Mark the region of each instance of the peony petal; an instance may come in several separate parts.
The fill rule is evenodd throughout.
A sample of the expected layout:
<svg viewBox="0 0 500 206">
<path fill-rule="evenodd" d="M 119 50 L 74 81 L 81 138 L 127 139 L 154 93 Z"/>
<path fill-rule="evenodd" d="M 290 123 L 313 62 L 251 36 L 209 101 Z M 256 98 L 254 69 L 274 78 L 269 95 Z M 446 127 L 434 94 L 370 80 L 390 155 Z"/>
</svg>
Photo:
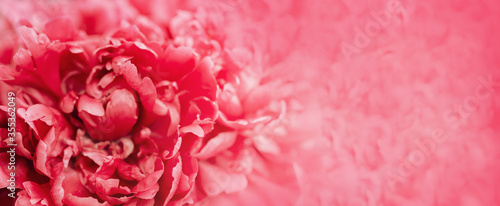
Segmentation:
<svg viewBox="0 0 500 206">
<path fill-rule="evenodd" d="M 122 163 L 118 168 L 117 172 L 120 177 L 124 179 L 129 181 L 136 180 L 138 181 L 144 179 L 145 175 L 141 173 L 141 172 L 138 166 L 134 165 L 131 165 L 126 163 Z"/>
<path fill-rule="evenodd" d="M 183 129 L 184 133 L 188 132 L 187 127 L 193 132 L 198 132 L 197 135 L 201 137 L 210 132 L 213 128 L 214 120 L 217 119 L 217 106 L 215 102 L 210 100 L 205 97 L 199 97 L 189 102 L 189 109 L 183 111 L 184 113 L 182 120 L 181 125 L 188 125 Z M 204 130 L 202 134 L 197 127 L 189 125 L 197 125 Z"/>
<path fill-rule="evenodd" d="M 145 77 L 142 82 L 138 92 L 140 96 L 141 102 L 148 111 L 152 111 L 154 106 L 155 106 L 155 101 L 157 96 L 156 89 L 153 82 L 152 81 L 149 77 Z"/>
<path fill-rule="evenodd" d="M 106 74 L 99 80 L 100 81 L 96 84 L 101 88 L 105 88 L 111 84 L 115 79 L 116 77 L 114 73 L 111 72 Z"/>
<path fill-rule="evenodd" d="M 269 104 L 272 98 L 272 94 L 273 93 L 269 92 L 269 87 L 263 85 L 255 88 L 244 98 L 243 103 L 243 107 L 244 113 L 249 113 L 253 112 L 258 109 L 264 108 L 265 106 Z"/>
<path fill-rule="evenodd" d="M 127 48 L 124 52 L 123 55 L 134 57 L 130 60 L 139 67 L 150 67 L 155 66 L 157 62 L 158 54 L 153 50 L 140 41 L 133 41 L 135 42 L 126 43 Z"/>
<path fill-rule="evenodd" d="M 135 147 L 134 143 L 131 139 L 127 137 L 128 138 L 120 138 L 119 140 L 122 146 L 122 150 L 121 158 L 125 159 L 131 155 L 134 151 L 134 147 Z"/>
<path fill-rule="evenodd" d="M 15 65 L 20 67 L 24 69 L 32 70 L 34 69 L 34 65 L 33 58 L 31 55 L 31 53 L 27 50 L 23 48 L 20 48 L 16 54 L 14 55 L 13 60 Z M 15 70 L 11 71 L 14 72 L 15 72 Z"/>
<path fill-rule="evenodd" d="M 44 184 L 40 185 L 34 182 L 28 181 L 23 183 L 22 183 L 25 190 L 30 199 L 29 198 L 29 202 L 32 204 L 30 205 L 35 205 L 38 203 L 43 205 L 47 205 L 51 202 L 50 197 L 49 190 L 50 192 L 50 187 L 49 183 Z"/>
<path fill-rule="evenodd" d="M 137 198 L 133 199 L 124 205 L 125 206 L 154 206 L 155 202 L 154 199 L 142 199 Z"/>
<path fill-rule="evenodd" d="M 5 81 L 9 80 L 13 80 L 20 74 L 16 70 L 11 68 L 4 65 L 0 65 L 0 80 Z"/>
<path fill-rule="evenodd" d="M 105 117 L 106 121 L 115 126 L 112 128 L 107 130 L 109 131 L 104 130 L 106 135 L 105 139 L 112 140 L 120 137 L 130 132 L 135 124 L 138 118 L 138 106 L 134 95 L 129 91 L 125 89 L 119 89 L 112 92 L 110 99 L 106 107 L 106 113 Z"/>
<path fill-rule="evenodd" d="M 104 203 L 100 203 L 96 198 L 89 196 L 82 197 L 76 196 L 70 193 L 68 194 L 67 194 L 63 200 L 63 203 L 66 205 L 79 206 L 108 206 L 109 204 Z"/>
<path fill-rule="evenodd" d="M 205 97 L 199 97 L 194 99 L 193 99 L 191 103 L 195 105 L 195 106 L 199 111 L 199 120 L 204 120 L 208 119 L 213 121 L 217 119 L 218 113 L 218 108 L 217 103 Z"/>
<path fill-rule="evenodd" d="M 72 112 L 73 112 L 75 105 L 78 99 L 78 98 L 75 92 L 73 91 L 71 91 L 65 95 L 61 100 L 59 104 L 60 107 L 63 112 L 68 114 Z"/>
<path fill-rule="evenodd" d="M 0 179 L 5 181 L 0 182 L 0 188 L 4 188 L 8 186 L 10 182 L 8 181 L 10 177 L 10 172 L 12 171 L 9 171 L 7 166 L 9 162 L 10 154 L 5 152 L 6 153 L 0 153 L 0 163 L 1 165 L 5 165 L 4 167 L 0 169 Z"/>
<path fill-rule="evenodd" d="M 151 133 L 151 138 L 162 152 L 164 151 L 169 152 L 169 157 L 171 157 L 177 153 L 174 152 L 178 151 L 178 146 L 181 139 L 179 135 L 174 132 L 173 134 L 169 135 L 168 135 L 167 131 L 168 133 L 169 128 L 173 127 L 177 128 L 179 124 L 172 123 L 172 122 L 168 116 L 167 117 L 163 117 L 158 119 L 151 127 L 152 135 Z"/>
<path fill-rule="evenodd" d="M 240 191 L 246 188 L 248 183 L 245 174 L 235 173 L 229 173 L 221 168 L 218 167 L 203 161 L 200 161 L 199 173 L 200 183 L 203 190 L 210 196 L 215 196 L 223 192 L 227 193 L 231 193 L 235 192 Z"/>
<path fill-rule="evenodd" d="M 62 172 L 64 168 L 64 164 L 61 162 L 57 163 L 52 169 L 52 171 L 51 176 L 55 178 L 50 180 L 50 186 L 51 184 L 50 192 L 54 205 L 59 206 L 63 206 L 62 201 L 64 197 L 64 189 L 62 186 L 63 181 L 65 178 L 64 174 L 62 174 Z"/>
<path fill-rule="evenodd" d="M 128 85 L 132 87 L 133 89 L 138 90 L 139 90 L 141 83 L 139 79 L 138 70 L 137 72 L 137 67 L 129 61 L 126 61 L 121 67 L 121 73 L 126 81 L 127 81 Z"/>
<path fill-rule="evenodd" d="M 189 200 L 185 198 L 190 195 L 188 194 L 194 190 L 195 180 L 198 174 L 198 160 L 188 155 L 182 155 L 182 173 L 178 188 L 177 187 L 176 193 L 173 198 L 173 200 L 178 200 L 189 201 Z"/>
<path fill-rule="evenodd" d="M 28 194 L 27 190 L 21 190 L 17 195 L 17 200 L 15 202 L 15 206 L 21 206 L 32 205 L 30 201 L 30 196 Z"/>
<path fill-rule="evenodd" d="M 163 42 L 165 39 L 165 34 L 162 28 L 150 19 L 140 16 L 141 17 L 137 18 L 135 23 L 142 33 L 146 36 L 149 41 L 156 42 Z"/>
<path fill-rule="evenodd" d="M 191 48 L 183 47 L 173 48 L 175 47 L 169 46 L 165 52 L 165 57 L 162 58 L 156 70 L 157 75 L 161 78 L 171 81 L 175 81 L 180 79 L 187 74 L 191 72 L 195 68 L 196 60 L 196 54 Z"/>
<path fill-rule="evenodd" d="M 179 83 L 179 90 L 182 91 L 184 90 L 188 92 L 181 97 L 187 99 L 193 99 L 197 97 L 201 97 L 203 96 L 208 98 L 211 100 L 215 100 L 217 90 L 217 86 L 215 78 L 211 71 L 214 66 L 214 62 L 210 58 L 206 57 L 200 61 L 193 72 L 188 75 L 183 79 Z"/>
<path fill-rule="evenodd" d="M 222 132 L 208 141 L 201 151 L 193 155 L 195 157 L 201 159 L 207 159 L 216 155 L 220 152 L 226 150 L 234 144 L 236 140 L 236 138 L 238 134 L 235 132 Z"/>
<path fill-rule="evenodd" d="M 280 148 L 279 146 L 274 140 L 267 136 L 263 135 L 257 135 L 252 138 L 255 146 L 260 152 L 272 154 L 277 155 L 281 154 L 280 153 Z"/>
<path fill-rule="evenodd" d="M 121 29 L 115 32 L 112 36 L 114 38 L 122 38 L 128 41 L 145 41 L 146 39 L 145 35 L 142 33 L 136 25 L 133 25 L 126 28 Z"/>
<path fill-rule="evenodd" d="M 140 180 L 138 184 L 131 190 L 134 192 L 141 192 L 146 190 L 150 188 L 159 181 L 160 178 L 164 172 L 164 165 L 161 159 L 157 157 L 152 157 L 155 159 L 154 166 L 154 172 L 151 173 L 147 175 L 144 179 Z"/>
<path fill-rule="evenodd" d="M 37 170 L 43 174 L 49 177 L 51 176 L 47 167 L 47 162 L 48 156 L 47 158 L 48 150 L 48 146 L 42 141 L 40 141 L 37 146 L 34 158 L 34 165 Z M 50 130 L 53 131 L 55 130 Z"/>
<path fill-rule="evenodd" d="M 169 107 L 169 113 L 170 121 L 171 119 L 170 125 L 167 131 L 167 135 L 173 135 L 178 131 L 180 120 L 179 110 L 178 107 L 180 106 L 172 104 L 168 104 L 167 106 Z"/>
<path fill-rule="evenodd" d="M 80 180 L 79 172 L 78 172 L 70 167 L 66 167 L 63 172 L 64 178 L 62 184 L 62 188 L 64 188 L 64 191 L 65 195 L 63 200 L 63 204 L 66 200 L 65 199 L 70 195 L 74 195 L 80 197 L 84 197 L 92 195 L 88 192 L 88 191 L 82 184 Z"/>
<path fill-rule="evenodd" d="M 47 37 L 41 34 L 39 38 L 39 35 L 31 28 L 29 28 L 25 26 L 21 26 L 19 30 L 21 36 L 28 49 L 35 59 L 36 58 L 41 57 L 46 51 L 46 46 L 48 45 L 49 41 Z"/>
<path fill-rule="evenodd" d="M 156 181 L 153 186 L 146 190 L 138 192 L 135 195 L 135 197 L 143 199 L 153 199 L 159 190 L 159 185 Z"/>
<path fill-rule="evenodd" d="M 71 39 L 74 38 L 77 33 L 77 31 L 73 24 L 73 22 L 68 18 L 62 17 L 57 18 L 53 19 L 44 25 L 44 32 L 49 38 L 53 40 L 57 40 L 66 41 Z"/>
<path fill-rule="evenodd" d="M 96 164 L 100 166 L 102 166 L 103 165 L 105 160 L 108 156 L 105 151 L 99 150 L 88 149 L 83 151 L 82 150 L 82 155 L 89 158 L 90 159 Z"/>
<path fill-rule="evenodd" d="M 103 106 L 101 102 L 98 100 L 88 96 L 89 95 L 83 95 L 78 99 L 77 108 L 78 112 L 80 112 L 84 111 L 91 115 L 100 117 L 105 115 L 105 111 Z"/>
<path fill-rule="evenodd" d="M 192 125 L 185 126 L 181 128 L 180 129 L 181 134 L 191 133 L 199 137 L 201 137 L 205 136 L 205 132 L 204 131 L 200 126 L 201 125 L 195 124 L 190 124 Z"/>
<path fill-rule="evenodd" d="M 169 107 L 162 101 L 158 99 L 156 99 L 153 108 L 153 112 L 157 115 L 161 116 L 165 116 L 169 111 Z"/>
<path fill-rule="evenodd" d="M 225 49 L 224 51 L 227 56 L 228 64 L 232 67 L 230 68 L 238 69 L 242 69 L 244 66 L 249 64 L 251 60 L 252 53 L 248 50 L 244 48 L 235 48 L 233 49 Z"/>
<path fill-rule="evenodd" d="M 25 138 L 23 142 L 23 137 L 21 133 L 20 132 L 16 132 L 15 139 L 16 143 L 17 141 L 19 151 L 18 152 L 25 157 L 30 160 L 33 160 L 33 155 L 31 151 L 29 151 L 33 149 L 31 148 L 28 149 L 27 146 L 31 144 L 23 145 L 25 144 L 24 141 L 28 140 L 29 142 L 28 138 Z"/>
<path fill-rule="evenodd" d="M 37 105 L 30 106 L 26 111 L 26 115 L 25 120 L 28 122 L 32 122 L 38 120 L 45 122 L 48 125 L 54 125 L 56 121 L 53 112 L 47 106 L 39 104 L 35 104 Z"/>
<path fill-rule="evenodd" d="M 235 129 L 246 129 L 251 128 L 258 124 L 264 124 L 273 120 L 273 117 L 267 116 L 258 117 L 250 119 L 246 119 L 228 120 L 228 118 L 223 113 L 219 111 L 217 122 L 228 127 Z"/>
<path fill-rule="evenodd" d="M 96 190 L 97 194 L 101 197 L 103 196 L 116 194 L 119 193 L 124 192 L 124 187 L 120 187 L 120 180 L 114 178 L 104 179 L 97 177 L 96 180 Z"/>
<path fill-rule="evenodd" d="M 157 194 L 155 198 L 155 205 L 163 206 L 167 205 L 169 201 L 174 195 L 179 183 L 182 172 L 182 163 L 180 155 L 179 157 L 171 159 L 166 161 L 165 166 L 165 171 L 160 180 L 159 181 L 160 189 Z"/>
<path fill-rule="evenodd" d="M 232 118 L 240 117 L 243 113 L 243 109 L 240 100 L 236 94 L 235 88 L 230 84 L 225 84 L 224 87 L 217 100 L 220 109 L 227 117 Z"/>
</svg>

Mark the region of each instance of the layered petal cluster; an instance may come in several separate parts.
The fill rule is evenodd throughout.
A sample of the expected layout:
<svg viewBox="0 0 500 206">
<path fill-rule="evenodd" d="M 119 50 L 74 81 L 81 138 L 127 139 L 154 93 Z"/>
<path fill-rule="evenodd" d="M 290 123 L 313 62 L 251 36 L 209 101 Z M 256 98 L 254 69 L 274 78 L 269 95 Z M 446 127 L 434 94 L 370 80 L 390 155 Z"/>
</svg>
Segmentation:
<svg viewBox="0 0 500 206">
<path fill-rule="evenodd" d="M 216 203 L 225 195 L 238 194 L 245 190 L 253 191 L 258 184 L 295 188 L 292 164 L 279 160 L 280 147 L 272 138 L 277 135 L 285 136 L 288 91 L 279 83 L 265 79 L 258 71 L 260 54 L 254 47 L 225 46 L 225 37 L 217 30 L 219 22 L 209 17 L 204 10 L 181 10 L 159 19 L 136 2 L 108 1 L 59 1 L 55 7 L 47 2 L 25 5 L 25 9 L 31 11 L 31 16 L 18 11 L 2 20 L 2 26 L 15 43 L 7 45 L 0 60 L 1 96 L 13 91 L 17 98 L 16 154 L 18 173 L 17 185 L 18 191 L 17 205 L 181 205 L 207 202 Z M 0 112 L 1 132 L 7 133 L 7 103 L 3 98 Z M 1 151 L 8 151 L 8 140 L 2 135 Z M 281 95 L 274 96 L 267 90 L 284 91 Z M 8 2 L 14 8 L 22 3 Z M 2 171 L 1 176 L 8 176 L 8 171 Z M 286 176 L 277 170 L 287 170 Z"/>
</svg>

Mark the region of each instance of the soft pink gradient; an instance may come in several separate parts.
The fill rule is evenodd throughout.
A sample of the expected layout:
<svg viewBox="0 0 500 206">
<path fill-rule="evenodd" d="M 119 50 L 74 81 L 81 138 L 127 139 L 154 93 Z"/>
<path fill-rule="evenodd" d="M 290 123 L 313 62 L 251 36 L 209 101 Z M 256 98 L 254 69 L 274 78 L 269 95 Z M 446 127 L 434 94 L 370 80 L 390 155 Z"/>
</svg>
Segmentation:
<svg viewBox="0 0 500 206">
<path fill-rule="evenodd" d="M 97 156 L 92 140 L 110 142 L 117 140 L 122 147 L 116 150 L 125 153 L 127 144 L 141 145 L 140 152 L 157 151 L 160 155 L 143 159 L 137 165 L 163 175 L 154 191 L 156 196 L 136 193 L 130 204 L 141 205 L 169 201 L 173 204 L 222 205 L 458 205 L 468 206 L 500 204 L 500 70 L 500 3 L 494 0 L 482 1 L 366 1 L 361 2 L 286 0 L 147 1 L 50 1 L 46 2 L 5 0 L 0 2 L 0 63 L 0 70 L 2 106 L 12 83 L 29 97 L 18 103 L 23 142 L 28 143 L 19 151 L 18 166 L 25 168 L 16 181 L 24 182 L 19 205 L 62 200 L 66 203 L 95 203 L 115 196 L 101 193 L 93 196 L 82 186 L 80 172 L 94 176 L 93 187 L 107 175 L 95 174 L 80 161 L 78 171 L 70 167 L 64 170 L 65 181 L 51 174 L 68 164 L 71 146 L 58 141 L 50 151 L 34 137 L 50 136 L 44 140 L 54 142 L 56 137 L 67 142 L 79 138 L 79 149 Z M 60 72 L 61 78 L 54 77 L 50 71 L 39 71 L 40 79 L 16 79 L 16 84 L 6 80 L 17 72 L 6 67 L 29 70 L 34 67 L 30 59 L 41 58 L 48 41 L 77 41 L 84 48 L 73 48 L 64 59 L 73 59 L 78 62 L 87 57 L 83 53 L 96 55 L 143 56 L 147 65 L 156 60 L 144 46 L 117 42 L 110 52 L 109 48 L 95 49 L 103 46 L 102 35 L 162 43 L 164 47 L 146 46 L 168 59 L 158 60 L 161 66 L 180 69 L 167 74 L 155 74 L 150 77 L 179 82 L 179 87 L 141 78 L 143 90 L 127 71 L 133 70 L 124 60 L 113 67 L 113 72 L 123 74 L 124 80 L 105 91 L 112 97 L 104 98 L 92 92 L 92 82 L 107 82 L 105 74 L 64 79 L 67 71 Z M 162 121 L 157 118 L 165 108 L 179 111 L 179 139 L 171 143 L 151 137 L 151 131 L 171 135 L 173 117 Z M 65 163 L 49 167 L 41 160 L 50 152 L 61 154 Z M 206 69 L 207 60 L 197 59 L 198 56 L 214 58 L 213 64 L 225 68 L 215 77 L 218 87 L 209 74 L 222 68 Z M 138 167 L 114 159 L 106 162 L 106 170 L 118 170 L 117 166 Z M 184 90 L 189 94 L 177 104 L 168 93 Z M 142 176 L 127 168 L 121 177 L 140 180 Z M 94 121 L 120 125 L 109 130 L 91 123 Z M 3 157 L 0 186 L 5 187 L 5 165 Z M 100 131 L 97 135 L 84 135 L 81 128 Z M 79 87 L 85 87 L 86 95 L 68 92 Z M 103 104 L 116 105 L 119 110 L 103 110 Z M 217 120 L 217 124 L 202 121 L 198 115 Z M 147 92 L 156 87 L 166 92 L 154 95 Z M 135 132 L 134 143 L 121 136 Z M 169 43 L 189 48 L 165 48 Z M 0 111 L 0 122 L 4 125 L 5 113 Z M 77 116 L 61 118 L 75 111 Z M 9 198 L 2 188 L 2 200 Z M 50 69 L 51 60 L 43 59 Z M 172 158 L 173 151 L 183 154 Z M 77 127 L 73 118 L 81 118 Z M 181 138 L 183 147 L 175 147 Z M 140 129 L 138 125 L 145 125 L 148 129 Z"/>
</svg>

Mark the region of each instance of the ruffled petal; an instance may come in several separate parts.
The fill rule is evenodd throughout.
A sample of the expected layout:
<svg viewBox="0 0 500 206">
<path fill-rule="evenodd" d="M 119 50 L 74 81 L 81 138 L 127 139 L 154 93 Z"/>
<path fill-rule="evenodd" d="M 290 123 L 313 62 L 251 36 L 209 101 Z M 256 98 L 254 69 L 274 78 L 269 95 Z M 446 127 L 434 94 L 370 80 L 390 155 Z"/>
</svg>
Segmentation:
<svg viewBox="0 0 500 206">
<path fill-rule="evenodd" d="M 235 132 L 222 132 L 208 141 L 204 147 L 198 153 L 194 154 L 195 157 L 201 159 L 207 159 L 216 155 L 220 152 L 226 150 L 234 144 L 236 140 L 236 138 L 238 134 Z"/>
<path fill-rule="evenodd" d="M 179 158 L 174 158 L 166 161 L 165 166 L 165 171 L 160 180 L 159 181 L 160 189 L 157 196 L 155 198 L 155 205 L 162 205 L 160 206 L 166 205 L 169 201 L 174 195 L 179 183 L 182 172 L 182 162 L 181 157 L 177 157 Z"/>
<path fill-rule="evenodd" d="M 183 94 L 182 99 L 192 99 L 203 96 L 208 98 L 211 100 L 215 100 L 216 97 L 217 87 L 216 81 L 212 73 L 212 69 L 214 64 L 211 58 L 206 57 L 199 62 L 196 67 L 194 71 L 192 72 L 179 82 L 179 90 L 186 91 L 186 94 Z"/>
<path fill-rule="evenodd" d="M 155 71 L 160 78 L 165 79 L 171 81 L 175 81 L 180 79 L 191 72 L 195 69 L 196 61 L 196 55 L 191 48 L 184 47 L 180 47 L 176 48 L 169 46 L 165 52 L 165 56 L 161 58 L 158 66 Z"/>
</svg>

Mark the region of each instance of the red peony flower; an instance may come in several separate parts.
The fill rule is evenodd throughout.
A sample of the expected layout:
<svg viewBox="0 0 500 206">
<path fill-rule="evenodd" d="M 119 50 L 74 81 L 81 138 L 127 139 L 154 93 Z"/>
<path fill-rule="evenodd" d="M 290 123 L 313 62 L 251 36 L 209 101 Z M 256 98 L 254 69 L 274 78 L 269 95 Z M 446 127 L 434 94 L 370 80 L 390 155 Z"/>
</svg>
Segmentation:
<svg viewBox="0 0 500 206">
<path fill-rule="evenodd" d="M 12 26 L 9 31 L 19 43 L 12 46 L 12 59 L 4 62 L 0 71 L 2 96 L 14 91 L 17 98 L 16 155 L 18 167 L 17 183 L 18 193 L 17 205 L 181 205 L 216 201 L 220 197 L 255 188 L 263 178 L 278 179 L 275 172 L 265 172 L 276 162 L 262 157 L 279 153 L 279 146 L 270 138 L 285 122 L 286 103 L 281 100 L 287 95 L 272 97 L 267 89 L 280 90 L 280 84 L 267 83 L 250 68 L 258 66 L 250 60 L 257 57 L 250 48 L 224 48 L 224 36 L 214 34 L 215 24 L 202 10 L 195 12 L 181 11 L 166 25 L 162 22 L 154 22 L 126 2 L 104 2 L 77 2 L 65 4 L 46 21 L 31 22 L 26 20 L 10 19 Z M 8 113 L 7 102 L 2 101 L 0 121 L 7 122 Z M 8 150 L 8 139 L 2 138 L 2 150 Z M 275 164 L 287 171 L 293 171 L 291 165 Z M 29 7 L 37 12 L 42 3 Z M 3 133 L 9 128 L 1 127 Z"/>
</svg>

